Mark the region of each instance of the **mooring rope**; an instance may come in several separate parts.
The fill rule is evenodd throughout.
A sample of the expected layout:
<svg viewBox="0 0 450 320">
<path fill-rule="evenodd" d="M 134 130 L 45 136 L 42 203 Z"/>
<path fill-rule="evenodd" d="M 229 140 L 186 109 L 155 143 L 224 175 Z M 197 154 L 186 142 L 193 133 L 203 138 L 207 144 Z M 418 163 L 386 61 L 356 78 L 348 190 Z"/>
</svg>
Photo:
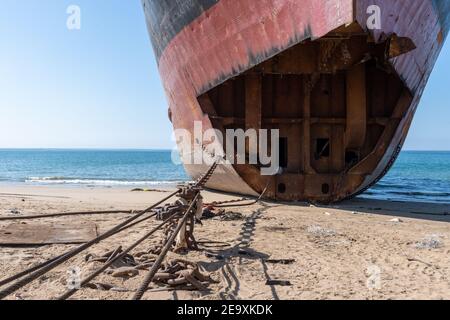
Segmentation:
<svg viewBox="0 0 450 320">
<path fill-rule="evenodd" d="M 59 256 L 55 257 L 19 273 L 4 280 L 0 281 L 0 287 L 16 280 L 19 280 L 6 288 L 0 291 L 0 299 L 3 299 L 25 286 L 77 255 L 94 245 L 108 238 L 151 218 L 158 214 L 155 212 L 147 217 L 140 219 L 143 215 L 150 212 L 168 200 L 184 191 L 188 196 L 191 191 L 195 195 L 184 215 L 180 220 L 177 227 L 166 243 L 160 255 L 134 297 L 136 299 L 141 299 L 150 284 L 178 234 L 192 213 L 194 207 L 198 202 L 200 195 L 200 191 L 206 184 L 213 175 L 219 163 L 215 162 L 209 169 L 195 184 L 183 189 L 179 189 L 145 210 L 137 212 L 133 211 L 101 211 L 62 213 L 16 217 L 10 217 L 0 220 L 15 220 L 74 215 L 120 213 L 136 213 L 136 214 L 92 240 Z M 163 222 L 130 246 L 123 252 L 110 260 L 106 264 L 82 281 L 81 287 L 87 284 L 118 260 L 122 258 L 141 243 L 177 216 L 180 212 L 177 212 Z M 70 290 L 63 294 L 59 299 L 66 299 L 73 295 L 78 290 Z"/>
<path fill-rule="evenodd" d="M 131 214 L 135 211 L 131 210 L 112 210 L 108 211 L 96 211 L 76 212 L 54 213 L 38 215 L 39 214 L 33 215 L 18 216 L 8 217 L 0 217 L 0 221 L 6 221 L 25 220 L 29 220 L 45 218 L 60 217 L 68 216 L 89 215 L 115 214 Z"/>
<path fill-rule="evenodd" d="M 264 196 L 266 193 L 270 185 L 270 179 L 269 179 L 264 190 L 262 192 L 257 199 L 247 203 L 239 203 L 237 202 L 242 202 L 247 200 L 249 200 L 244 198 L 236 200 L 227 201 L 221 202 L 214 202 L 211 204 L 204 205 L 206 206 L 210 206 L 216 208 L 228 208 L 239 207 L 248 206 L 256 204 L 261 201 Z M 231 203 L 235 203 L 237 204 L 229 204 Z"/>
<path fill-rule="evenodd" d="M 206 173 L 198 181 L 193 188 L 189 188 L 195 191 L 196 193 L 189 206 L 182 218 L 180 219 L 176 228 L 173 232 L 171 236 L 167 240 L 158 257 L 141 285 L 135 293 L 132 298 L 132 300 L 138 300 L 142 299 L 150 284 L 153 280 L 155 276 L 166 256 L 172 246 L 175 239 L 185 223 L 187 223 L 187 220 L 193 212 L 192 212 L 195 205 L 197 205 L 198 201 L 200 197 L 200 188 L 203 188 L 207 183 L 214 173 L 218 165 L 216 160 Z"/>
<path fill-rule="evenodd" d="M 23 271 L 17 274 L 5 279 L 0 281 L 0 287 L 5 285 L 18 279 L 23 277 L 24 276 L 42 268 L 46 266 L 60 258 L 72 252 L 73 249 L 72 249 L 58 256 L 37 265 Z M 113 234 L 110 236 L 112 236 L 135 226 L 156 216 L 157 214 L 158 213 L 153 213 L 153 214 L 149 216 L 127 225 L 117 231 Z"/>
<path fill-rule="evenodd" d="M 197 194 L 192 201 L 189 207 L 183 216 L 180 220 L 176 228 L 172 234 L 166 242 L 160 254 L 142 283 L 132 298 L 132 300 L 139 300 L 142 298 L 160 267 L 170 249 L 171 248 L 176 237 L 189 217 L 201 193 L 197 193 Z"/>
<path fill-rule="evenodd" d="M 179 213 L 177 212 L 157 226 L 138 240 L 131 245 L 120 254 L 115 257 L 107 262 L 103 266 L 93 273 L 81 281 L 80 288 L 84 287 L 86 285 L 107 269 L 117 261 L 123 258 L 130 252 L 156 232 L 169 222 L 175 218 Z M 60 300 L 65 300 L 69 298 L 74 294 L 80 290 L 78 289 L 73 289 L 66 292 L 57 299 Z"/>
<path fill-rule="evenodd" d="M 0 291 L 0 299 L 3 299 L 23 287 L 35 280 L 39 278 L 46 273 L 52 270 L 63 263 L 97 243 L 116 234 L 122 229 L 129 224 L 155 208 L 166 201 L 178 194 L 181 190 L 178 190 L 153 205 L 145 210 L 142 211 L 94 239 L 74 249 L 66 254 L 55 259 L 41 268 L 33 272 L 26 277 L 20 280 L 8 287 Z"/>
</svg>

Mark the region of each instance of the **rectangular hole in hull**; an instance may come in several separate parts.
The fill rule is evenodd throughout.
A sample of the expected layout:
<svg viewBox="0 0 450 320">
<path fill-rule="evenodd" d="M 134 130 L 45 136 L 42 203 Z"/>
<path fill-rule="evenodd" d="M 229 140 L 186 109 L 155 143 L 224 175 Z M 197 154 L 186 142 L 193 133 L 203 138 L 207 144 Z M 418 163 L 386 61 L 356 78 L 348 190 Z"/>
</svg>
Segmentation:
<svg viewBox="0 0 450 320">
<path fill-rule="evenodd" d="M 279 141 L 279 155 L 280 167 L 283 168 L 287 168 L 288 166 L 288 139 L 284 137 L 281 137 Z"/>
</svg>

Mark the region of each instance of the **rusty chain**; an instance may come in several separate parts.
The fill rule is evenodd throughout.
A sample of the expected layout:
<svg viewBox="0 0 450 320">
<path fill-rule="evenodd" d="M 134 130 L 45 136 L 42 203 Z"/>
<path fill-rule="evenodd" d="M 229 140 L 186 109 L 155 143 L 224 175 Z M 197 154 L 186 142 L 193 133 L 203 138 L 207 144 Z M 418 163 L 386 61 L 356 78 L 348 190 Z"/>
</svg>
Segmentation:
<svg viewBox="0 0 450 320">
<path fill-rule="evenodd" d="M 158 215 L 162 208 L 174 209 L 178 206 L 178 210 L 173 210 L 171 216 L 124 251 L 120 248 L 116 249 L 106 261 L 105 265 L 82 281 L 82 285 L 86 285 L 97 276 L 118 260 L 122 259 L 133 249 L 155 232 L 179 216 L 183 210 L 184 214 L 179 220 L 177 228 L 173 231 L 166 243 L 161 253 L 149 273 L 141 287 L 141 291 L 136 292 L 135 297 L 139 297 L 142 290 L 146 290 L 149 284 L 153 279 L 167 253 L 171 248 L 175 238 L 184 225 L 188 242 L 195 245 L 195 240 L 193 237 L 193 227 L 195 222 L 193 212 L 201 197 L 200 192 L 202 190 L 214 173 L 218 165 L 216 161 L 205 174 L 198 179 L 196 183 L 187 185 L 183 188 L 178 190 L 147 209 L 136 213 L 135 215 L 92 240 L 78 247 L 38 265 L 19 273 L 0 282 L 0 286 L 5 285 L 15 280 L 19 281 L 0 291 L 0 300 L 6 297 L 32 282 L 63 263 L 74 257 L 88 248 L 114 235 L 153 217 Z M 178 261 L 169 270 L 179 269 L 166 279 L 168 285 L 185 284 L 194 288 L 202 288 L 202 282 L 206 281 L 208 277 L 201 274 L 197 268 L 191 264 Z M 189 206 L 183 205 L 178 201 L 175 207 L 158 207 L 175 195 L 187 202 Z M 47 215 L 45 216 L 61 216 L 75 214 L 93 214 L 90 212 L 85 212 L 81 213 L 67 213 Z M 59 299 L 65 299 L 73 295 L 76 291 L 71 290 L 62 295 Z M 148 217 L 140 218 L 145 214 L 151 212 L 153 213 Z M 161 277 L 159 275 L 156 280 L 161 281 Z M 107 212 L 98 212 L 99 215 Z M 163 271 L 168 270 L 166 265 Z M 34 215 L 29 218 L 35 218 Z"/>
</svg>

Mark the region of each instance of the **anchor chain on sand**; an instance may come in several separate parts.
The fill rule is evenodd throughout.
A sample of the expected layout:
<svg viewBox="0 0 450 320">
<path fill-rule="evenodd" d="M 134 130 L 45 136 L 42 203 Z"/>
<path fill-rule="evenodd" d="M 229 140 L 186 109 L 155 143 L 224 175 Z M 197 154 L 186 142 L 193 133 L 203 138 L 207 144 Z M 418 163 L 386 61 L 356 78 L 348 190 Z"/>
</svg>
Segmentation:
<svg viewBox="0 0 450 320">
<path fill-rule="evenodd" d="M 107 289 L 117 289 L 107 285 L 91 283 L 98 276 L 106 272 L 115 277 L 134 277 L 141 271 L 148 271 L 144 280 L 132 297 L 134 301 L 142 298 L 152 282 L 166 287 L 187 290 L 205 290 L 210 283 L 214 282 L 209 275 L 203 273 L 196 263 L 181 259 L 166 260 L 166 255 L 171 251 L 177 252 L 198 249 L 194 234 L 195 222 L 200 219 L 203 209 L 203 199 L 200 193 L 214 173 L 218 165 L 217 160 L 204 175 L 196 182 L 180 188 L 163 199 L 146 209 L 138 212 L 132 211 L 119 211 L 122 212 L 133 213 L 133 216 L 92 240 L 47 261 L 0 281 L 0 287 L 8 286 L 0 290 L 0 299 L 4 299 L 30 283 L 40 278 L 57 267 L 102 241 L 137 225 L 156 216 L 162 222 L 126 249 L 118 248 L 100 257 L 88 255 L 84 258 L 86 262 L 104 263 L 101 267 L 82 280 L 79 287 L 65 292 L 57 299 L 68 299 L 84 287 Z M 147 251 L 132 256 L 130 253 L 144 241 L 162 228 L 165 234 L 164 241 Z M 55 217 L 79 214 L 100 214 L 100 212 L 84 212 L 80 213 L 72 213 L 52 214 L 51 217 Z M 175 196 L 179 198 L 174 204 L 161 206 Z M 120 213 L 115 211 L 101 212 L 102 213 Z M 41 216 L 31 216 L 30 220 Z"/>
</svg>

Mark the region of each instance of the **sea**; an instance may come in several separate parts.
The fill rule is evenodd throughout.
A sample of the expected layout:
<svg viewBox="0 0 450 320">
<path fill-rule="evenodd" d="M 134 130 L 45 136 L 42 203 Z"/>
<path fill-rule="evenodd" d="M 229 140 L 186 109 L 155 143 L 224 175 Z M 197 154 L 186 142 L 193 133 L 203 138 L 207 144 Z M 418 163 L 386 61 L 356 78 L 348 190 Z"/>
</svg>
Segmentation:
<svg viewBox="0 0 450 320">
<path fill-rule="evenodd" d="M 182 165 L 176 164 L 172 161 L 172 151 L 168 150 L 71 150 L 35 149 L 0 149 L 0 184 L 54 185 L 67 186 L 110 187 L 118 186 L 131 187 L 153 187 L 173 185 L 190 180 Z M 361 197 L 384 200 L 425 202 L 434 203 L 450 203 L 450 152 L 435 152 L 403 151 L 393 167 L 389 172 L 380 182 L 364 193 Z"/>
</svg>

